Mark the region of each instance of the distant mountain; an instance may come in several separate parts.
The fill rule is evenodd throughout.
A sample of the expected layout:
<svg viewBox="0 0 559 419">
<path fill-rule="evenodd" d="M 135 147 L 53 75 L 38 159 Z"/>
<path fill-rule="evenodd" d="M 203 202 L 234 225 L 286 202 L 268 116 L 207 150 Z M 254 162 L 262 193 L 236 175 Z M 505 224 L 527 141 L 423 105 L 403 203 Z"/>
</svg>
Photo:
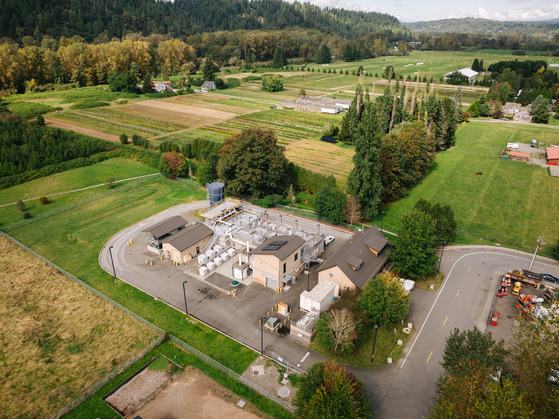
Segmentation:
<svg viewBox="0 0 559 419">
<path fill-rule="evenodd" d="M 478 18 L 461 18 L 459 19 L 449 19 L 408 23 L 403 23 L 407 28 L 416 32 L 447 33 L 460 33 L 477 34 L 493 36 L 499 35 L 510 34 L 526 35 L 544 39 L 551 39 L 555 34 L 559 34 L 559 19 L 547 21 L 529 22 L 498 21 Z"/>
<path fill-rule="evenodd" d="M 240 30 L 271 30 L 291 28 L 315 29 L 325 33 L 348 37 L 378 32 L 394 36 L 400 34 L 411 35 L 394 16 L 379 13 L 352 11 L 341 9 L 325 9 L 306 3 L 291 3 L 281 0 L 176 0 L 172 1 L 156 0 L 3 0 L 0 16 L 0 36 L 20 40 L 24 36 L 32 36 L 39 40 L 44 33 L 54 38 L 80 35 L 87 41 L 91 41 L 101 34 L 106 38 L 119 37 L 129 32 L 139 32 L 146 36 L 153 33 L 168 34 L 177 37 L 204 32 Z"/>
</svg>

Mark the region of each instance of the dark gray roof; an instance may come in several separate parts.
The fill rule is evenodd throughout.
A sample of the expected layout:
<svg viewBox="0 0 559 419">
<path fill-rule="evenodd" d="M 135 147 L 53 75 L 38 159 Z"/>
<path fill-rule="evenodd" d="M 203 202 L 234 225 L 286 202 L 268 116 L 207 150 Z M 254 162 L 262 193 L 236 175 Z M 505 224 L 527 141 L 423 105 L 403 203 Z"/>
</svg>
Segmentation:
<svg viewBox="0 0 559 419">
<path fill-rule="evenodd" d="M 183 217 L 179 216 L 173 216 L 161 222 L 147 228 L 142 232 L 147 232 L 153 235 L 153 237 L 158 238 L 163 236 L 182 226 L 186 225 L 188 223 Z"/>
<path fill-rule="evenodd" d="M 174 234 L 170 237 L 164 240 L 163 239 L 163 243 L 168 243 L 179 251 L 182 251 L 194 245 L 209 236 L 213 235 L 213 230 L 208 227 L 204 224 L 199 223 L 191 225 L 177 233 Z"/>
<path fill-rule="evenodd" d="M 282 261 L 296 250 L 305 244 L 305 240 L 298 236 L 294 235 L 285 235 L 281 236 L 274 236 L 266 240 L 258 247 L 251 252 L 253 254 L 270 254 L 275 256 Z"/>
<path fill-rule="evenodd" d="M 366 283 L 380 271 L 388 259 L 387 244 L 389 243 L 375 225 L 362 233 L 356 233 L 340 248 L 327 260 L 323 263 L 319 270 L 322 271 L 338 266 L 350 280 L 354 283 L 357 288 L 363 288 Z M 380 254 L 377 256 L 371 249 L 374 250 Z"/>
</svg>

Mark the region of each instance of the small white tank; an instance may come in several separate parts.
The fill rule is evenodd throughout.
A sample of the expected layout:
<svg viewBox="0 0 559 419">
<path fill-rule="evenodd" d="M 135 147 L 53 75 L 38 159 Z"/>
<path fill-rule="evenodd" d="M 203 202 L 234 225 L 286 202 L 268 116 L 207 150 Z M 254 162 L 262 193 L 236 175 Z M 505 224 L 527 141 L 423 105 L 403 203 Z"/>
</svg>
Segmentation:
<svg viewBox="0 0 559 419">
<path fill-rule="evenodd" d="M 233 248 L 229 248 L 227 252 L 230 257 L 231 257 L 235 256 L 236 252 L 237 251 Z"/>
<path fill-rule="evenodd" d="M 213 262 L 214 262 L 216 266 L 221 266 L 223 263 L 223 261 L 221 257 L 216 257 Z"/>
<path fill-rule="evenodd" d="M 197 259 L 198 260 L 198 264 L 201 265 L 205 264 L 208 258 L 207 257 L 205 254 L 200 254 Z"/>
<path fill-rule="evenodd" d="M 208 270 L 206 266 L 200 266 L 199 269 L 199 274 L 202 276 L 206 276 L 208 274 Z"/>
<path fill-rule="evenodd" d="M 207 268 L 210 273 L 212 271 L 215 270 L 216 266 L 214 262 L 208 262 L 207 264 Z"/>
<path fill-rule="evenodd" d="M 223 261 L 223 262 L 228 261 L 230 257 L 229 256 L 227 252 L 225 252 L 220 256 Z"/>
</svg>

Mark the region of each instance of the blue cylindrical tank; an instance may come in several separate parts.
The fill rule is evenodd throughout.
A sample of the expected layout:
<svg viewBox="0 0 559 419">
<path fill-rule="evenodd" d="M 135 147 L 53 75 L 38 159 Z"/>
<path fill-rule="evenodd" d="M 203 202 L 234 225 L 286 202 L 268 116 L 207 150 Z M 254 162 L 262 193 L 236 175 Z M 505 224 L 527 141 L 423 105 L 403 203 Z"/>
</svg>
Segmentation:
<svg viewBox="0 0 559 419">
<path fill-rule="evenodd" d="M 209 192 L 209 196 L 210 204 L 211 205 L 220 201 L 224 199 L 224 184 L 220 182 L 215 182 L 208 185 Z"/>
</svg>

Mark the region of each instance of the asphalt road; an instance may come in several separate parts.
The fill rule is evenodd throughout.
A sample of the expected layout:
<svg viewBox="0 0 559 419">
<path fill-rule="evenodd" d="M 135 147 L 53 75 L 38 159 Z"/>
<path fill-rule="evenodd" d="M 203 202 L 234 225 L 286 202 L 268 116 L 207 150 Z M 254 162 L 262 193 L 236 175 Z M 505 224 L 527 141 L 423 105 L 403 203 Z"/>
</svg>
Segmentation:
<svg viewBox="0 0 559 419">
<path fill-rule="evenodd" d="M 435 384 L 442 371 L 441 363 L 446 338 L 453 329 L 467 330 L 477 326 L 480 330 L 485 331 L 492 302 L 501 275 L 512 269 L 528 268 L 533 255 L 511 250 L 492 247 L 472 246 L 445 248 L 441 270 L 446 274 L 446 280 L 436 294 L 414 289 L 410 317 L 414 322 L 415 334 L 411 338 L 402 358 L 392 365 L 371 370 L 365 369 L 353 370 L 366 384 L 372 395 L 372 400 L 379 418 L 415 418 L 428 417 L 428 412 L 435 394 Z M 559 274 L 559 263 L 543 258 L 537 258 L 533 270 L 537 272 L 547 272 L 555 275 Z"/>
<path fill-rule="evenodd" d="M 446 247 L 440 268 L 447 278 L 438 291 L 413 290 L 409 321 L 413 323 L 414 331 L 401 359 L 393 364 L 374 369 L 350 368 L 367 384 L 378 418 L 416 418 L 427 417 L 434 395 L 436 381 L 442 371 L 441 363 L 446 337 L 455 327 L 465 331 L 475 326 L 485 331 L 494 294 L 501 274 L 512 269 L 528 268 L 532 255 L 512 250 L 495 247 L 472 246 L 468 247 Z M 99 254 L 99 262 L 106 271 L 112 273 L 108 246 L 113 246 L 112 250 L 117 276 L 132 285 L 184 312 L 182 281 L 186 278 L 185 273 L 168 263 L 157 261 L 153 267 L 145 265 L 147 254 L 143 240 L 137 239 L 133 246 L 127 246 L 128 239 L 140 237 L 144 228 L 172 215 L 183 215 L 207 207 L 207 200 L 176 206 L 116 233 L 105 245 Z M 257 285 L 248 286 L 244 297 L 252 303 L 237 302 L 194 278 L 189 278 L 187 289 L 190 313 L 204 322 L 257 350 L 260 346 L 260 332 L 257 319 L 272 305 L 288 298 L 297 299 Z M 265 337 L 265 350 L 267 354 L 276 353 L 293 364 L 299 364 L 304 369 L 323 358 L 319 355 L 281 335 L 267 333 Z M 559 277 L 559 263 L 538 257 L 532 269 L 537 272 L 547 272 Z M 342 243 L 341 233 L 323 231 L 327 234 L 334 233 L 340 238 L 329 247 L 329 253 Z M 295 283 L 294 296 L 307 287 L 303 280 Z M 309 221 L 308 228 L 318 228 L 317 224 Z M 311 276 L 311 288 L 316 282 L 316 276 Z"/>
</svg>

